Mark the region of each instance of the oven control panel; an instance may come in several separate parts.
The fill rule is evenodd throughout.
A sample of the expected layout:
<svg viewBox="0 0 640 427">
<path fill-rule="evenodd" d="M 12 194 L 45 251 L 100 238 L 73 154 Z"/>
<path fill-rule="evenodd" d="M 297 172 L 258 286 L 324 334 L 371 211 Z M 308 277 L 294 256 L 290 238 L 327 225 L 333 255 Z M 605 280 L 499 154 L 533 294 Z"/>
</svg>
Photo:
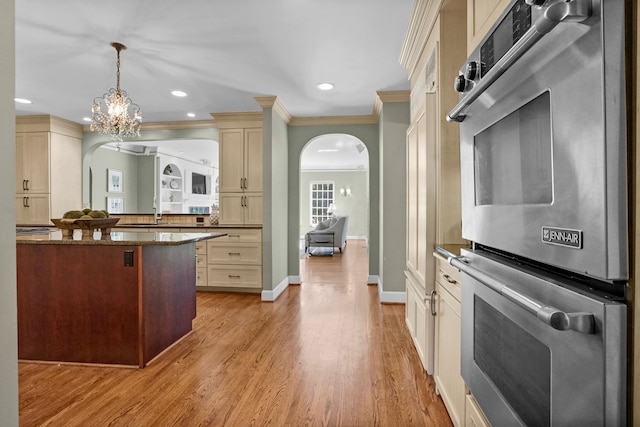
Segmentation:
<svg viewBox="0 0 640 427">
<path fill-rule="evenodd" d="M 532 26 L 532 8 L 530 4 L 535 0 L 516 0 L 498 24 L 494 26 L 478 48 L 474 51 L 460 71 L 460 75 L 455 80 L 454 87 L 456 91 L 462 93 L 470 91 L 474 86 L 508 51 Z"/>
</svg>

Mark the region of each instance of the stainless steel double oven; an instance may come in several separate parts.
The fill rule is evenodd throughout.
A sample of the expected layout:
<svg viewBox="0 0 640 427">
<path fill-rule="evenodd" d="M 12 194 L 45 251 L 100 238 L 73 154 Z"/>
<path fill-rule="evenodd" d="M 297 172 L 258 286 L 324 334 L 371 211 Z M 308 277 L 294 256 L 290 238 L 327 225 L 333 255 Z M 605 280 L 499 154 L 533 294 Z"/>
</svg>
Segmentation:
<svg viewBox="0 0 640 427">
<path fill-rule="evenodd" d="M 627 217 L 624 34 L 624 0 L 514 0 L 463 66 L 455 84 L 462 97 L 447 119 L 460 122 L 461 182 L 464 237 L 472 242 L 472 249 L 449 261 L 464 273 L 462 283 L 462 375 L 490 421 L 496 426 L 511 425 L 624 425 L 626 421 L 626 353 Z"/>
</svg>

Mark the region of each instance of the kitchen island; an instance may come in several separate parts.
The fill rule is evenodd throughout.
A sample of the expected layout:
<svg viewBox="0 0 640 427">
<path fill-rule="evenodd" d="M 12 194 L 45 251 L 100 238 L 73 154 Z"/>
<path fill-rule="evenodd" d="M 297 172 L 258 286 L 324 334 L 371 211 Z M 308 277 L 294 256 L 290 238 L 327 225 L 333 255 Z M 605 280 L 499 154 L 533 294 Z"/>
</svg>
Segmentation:
<svg viewBox="0 0 640 427">
<path fill-rule="evenodd" d="M 17 232 L 18 359 L 23 360 L 101 364 L 143 367 L 167 348 L 191 331 L 196 312 L 195 288 L 196 262 L 195 242 L 223 236 L 225 233 L 192 233 L 114 232 L 102 239 L 99 233 L 92 240 L 64 239 L 61 230 L 36 229 Z"/>
</svg>

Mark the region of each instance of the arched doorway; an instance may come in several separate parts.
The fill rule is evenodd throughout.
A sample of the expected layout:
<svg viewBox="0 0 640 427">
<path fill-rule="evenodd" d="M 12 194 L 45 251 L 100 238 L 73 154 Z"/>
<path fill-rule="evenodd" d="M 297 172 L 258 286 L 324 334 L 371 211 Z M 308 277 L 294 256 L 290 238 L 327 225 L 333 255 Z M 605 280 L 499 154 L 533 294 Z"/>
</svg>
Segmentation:
<svg viewBox="0 0 640 427">
<path fill-rule="evenodd" d="M 305 256 L 305 246 L 304 241 L 306 233 L 316 227 L 319 222 L 331 216 L 349 216 L 347 239 L 362 239 L 368 242 L 370 234 L 369 195 L 369 154 L 365 144 L 359 139 L 349 134 L 325 134 L 311 139 L 302 150 L 300 157 L 299 213 L 300 249 L 301 258 Z"/>
</svg>

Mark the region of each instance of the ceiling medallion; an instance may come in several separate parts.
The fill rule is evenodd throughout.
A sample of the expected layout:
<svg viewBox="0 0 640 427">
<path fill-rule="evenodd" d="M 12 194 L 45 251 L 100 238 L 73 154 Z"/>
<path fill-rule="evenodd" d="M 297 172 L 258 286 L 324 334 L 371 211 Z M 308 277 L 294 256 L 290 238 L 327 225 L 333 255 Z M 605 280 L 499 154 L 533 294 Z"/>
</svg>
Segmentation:
<svg viewBox="0 0 640 427">
<path fill-rule="evenodd" d="M 126 49 L 126 46 L 117 42 L 113 42 L 109 44 L 117 50 L 117 84 L 115 89 L 111 88 L 101 97 L 96 97 L 93 102 L 92 107 L 92 112 L 90 129 L 109 136 L 114 140 L 121 141 L 125 138 L 129 138 L 140 136 L 139 130 L 142 119 L 142 114 L 139 106 L 130 99 L 126 91 L 120 89 L 120 51 Z"/>
</svg>

